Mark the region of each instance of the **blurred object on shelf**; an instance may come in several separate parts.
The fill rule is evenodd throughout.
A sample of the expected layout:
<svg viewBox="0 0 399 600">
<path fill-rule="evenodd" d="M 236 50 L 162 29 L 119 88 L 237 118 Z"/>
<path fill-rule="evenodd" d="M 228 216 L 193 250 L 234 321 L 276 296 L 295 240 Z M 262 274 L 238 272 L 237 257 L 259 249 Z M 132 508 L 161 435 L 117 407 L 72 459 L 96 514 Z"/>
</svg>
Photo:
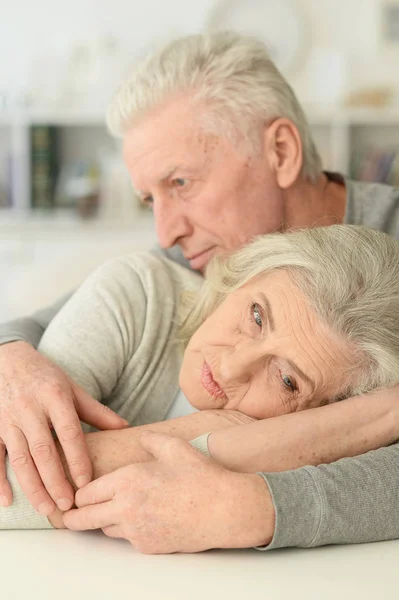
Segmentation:
<svg viewBox="0 0 399 600">
<path fill-rule="evenodd" d="M 399 186 L 399 147 L 392 150 L 369 147 L 367 148 L 359 148 L 353 153 L 351 161 L 351 170 L 350 174 L 353 179 L 363 181 L 385 183 L 394 186 Z"/>
<path fill-rule="evenodd" d="M 142 206 L 135 192 L 125 164 L 119 154 L 105 152 L 100 155 L 101 173 L 100 199 L 99 206 L 99 218 L 106 220 L 129 220 L 142 210 Z"/>
<path fill-rule="evenodd" d="M 328 48 L 314 48 L 311 52 L 307 63 L 308 81 L 308 102 L 315 105 L 319 105 L 324 107 L 329 106 L 340 105 L 342 102 L 347 89 L 348 79 L 347 67 L 348 59 L 346 55 L 338 49 Z"/>
<path fill-rule="evenodd" d="M 384 108 L 393 104 L 395 93 L 393 87 L 383 86 L 372 86 L 368 87 L 365 87 L 349 94 L 345 101 L 345 105 L 352 108 L 361 107 Z"/>
<path fill-rule="evenodd" d="M 399 44 L 399 2 L 396 0 L 385 0 L 382 4 L 381 8 L 382 14 L 382 32 L 383 40 L 388 43 Z"/>
<path fill-rule="evenodd" d="M 52 126 L 44 125 L 33 125 L 30 130 L 30 149 L 31 171 L 31 204 L 32 208 L 51 208 L 54 204 L 54 197 L 59 168 L 58 149 L 57 128 Z"/>
<path fill-rule="evenodd" d="M 1 181 L 0 184 L 0 208 L 3 208 L 8 206 L 9 204 L 9 200 L 6 188 L 2 183 Z"/>
<path fill-rule="evenodd" d="M 75 208 L 81 217 L 87 218 L 96 216 L 99 206 L 100 184 L 100 170 L 96 161 L 78 161 L 61 167 L 59 178 L 56 188 L 55 201 L 56 208 Z"/>
</svg>

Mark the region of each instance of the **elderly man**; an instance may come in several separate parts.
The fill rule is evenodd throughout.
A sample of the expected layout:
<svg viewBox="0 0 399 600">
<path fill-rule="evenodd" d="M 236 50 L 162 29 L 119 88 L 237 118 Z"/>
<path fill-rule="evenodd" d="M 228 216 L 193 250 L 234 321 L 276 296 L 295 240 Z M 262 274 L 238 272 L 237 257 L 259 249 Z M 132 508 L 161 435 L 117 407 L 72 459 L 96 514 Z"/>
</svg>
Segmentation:
<svg viewBox="0 0 399 600">
<path fill-rule="evenodd" d="M 279 473 L 260 473 L 268 446 L 266 421 L 219 429 L 198 439 L 193 443 L 214 460 L 204 457 L 183 441 L 162 434 L 148 433 L 142 436 L 142 447 L 157 461 L 125 467 L 90 484 L 91 468 L 78 419 L 102 428 L 121 428 L 125 423 L 89 397 L 57 367 L 34 350 L 45 328 L 59 309 L 60 304 L 31 317 L 1 326 L 0 373 L 0 437 L 2 441 L 0 485 L 3 506 L 11 503 L 11 491 L 4 476 L 4 458 L 6 450 L 21 486 L 31 503 L 44 515 L 50 515 L 56 504 L 64 511 L 72 506 L 73 492 L 66 479 L 49 430 L 51 424 L 60 441 L 70 473 L 79 490 L 75 498 L 79 508 L 64 515 L 66 525 L 73 529 L 104 528 L 108 534 L 126 538 L 144 552 L 198 551 L 214 547 L 249 547 L 311 546 L 332 543 L 350 543 L 399 537 L 399 518 L 396 483 L 399 473 L 399 447 L 395 445 L 356 458 Z M 398 237 L 399 233 L 399 190 L 387 186 L 356 183 L 337 174 L 323 172 L 304 114 L 293 92 L 269 58 L 262 43 L 233 33 L 181 38 L 143 61 L 119 90 L 107 116 L 111 131 L 123 137 L 125 161 L 136 189 L 153 210 L 159 242 L 167 256 L 201 272 L 213 256 L 236 249 L 257 235 L 289 228 L 310 227 L 344 222 L 377 228 Z M 299 445 L 315 446 L 315 464 L 323 462 L 325 439 L 333 439 L 350 455 L 350 439 L 368 435 L 371 425 L 392 433 L 392 439 L 398 438 L 394 407 L 399 397 L 398 390 L 381 390 L 378 394 L 281 418 L 280 451 L 292 456 L 301 452 Z M 179 437 L 179 426 L 175 427 L 174 436 Z"/>
</svg>

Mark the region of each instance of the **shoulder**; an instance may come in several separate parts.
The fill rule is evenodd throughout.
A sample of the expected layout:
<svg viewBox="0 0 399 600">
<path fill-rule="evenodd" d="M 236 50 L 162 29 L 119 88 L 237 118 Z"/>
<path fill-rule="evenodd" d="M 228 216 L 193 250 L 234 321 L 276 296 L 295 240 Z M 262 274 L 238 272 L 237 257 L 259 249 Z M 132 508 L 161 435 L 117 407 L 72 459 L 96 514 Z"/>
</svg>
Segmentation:
<svg viewBox="0 0 399 600">
<path fill-rule="evenodd" d="M 111 259 L 103 264 L 93 273 L 92 277 L 93 281 L 101 282 L 109 286 L 116 284 L 129 286 L 133 283 L 141 282 L 140 283 L 146 291 L 157 290 L 165 291 L 172 288 L 178 291 L 183 290 L 187 288 L 197 290 L 201 285 L 203 280 L 201 276 L 167 258 L 146 252 L 136 252 Z"/>
<path fill-rule="evenodd" d="M 395 237 L 399 238 L 399 188 L 379 183 L 373 183 L 356 181 L 348 179 L 346 180 L 347 192 L 347 205 L 346 209 L 345 222 L 349 224 L 361 225 L 372 228 L 378 229 Z"/>
<path fill-rule="evenodd" d="M 84 282 L 79 291 L 79 302 L 87 305 L 95 303 L 98 312 L 103 312 L 114 315 L 119 321 L 124 319 L 136 321 L 136 325 L 143 324 L 148 320 L 159 323 L 160 318 L 173 319 L 178 312 L 184 292 L 197 292 L 201 286 L 203 280 L 201 276 L 165 258 L 146 252 L 135 252 L 108 260 L 102 265 Z"/>
</svg>

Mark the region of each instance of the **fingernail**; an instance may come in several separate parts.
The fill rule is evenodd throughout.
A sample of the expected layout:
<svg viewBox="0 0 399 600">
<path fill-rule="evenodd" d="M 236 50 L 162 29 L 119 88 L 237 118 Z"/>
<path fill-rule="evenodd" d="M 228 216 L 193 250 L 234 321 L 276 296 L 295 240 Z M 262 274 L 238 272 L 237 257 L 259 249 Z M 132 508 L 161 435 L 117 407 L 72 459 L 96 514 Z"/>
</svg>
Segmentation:
<svg viewBox="0 0 399 600">
<path fill-rule="evenodd" d="M 8 507 L 9 506 L 9 502 L 7 497 L 2 495 L 1 497 L 0 495 L 0 506 L 4 507 Z"/>
<path fill-rule="evenodd" d="M 76 483 L 79 488 L 83 487 L 89 483 L 90 481 L 90 477 L 87 475 L 81 475 L 76 478 Z"/>
<path fill-rule="evenodd" d="M 38 508 L 38 512 L 43 516 L 47 516 L 51 514 L 53 512 L 54 508 L 51 503 L 45 502 L 41 504 L 40 504 Z"/>
<path fill-rule="evenodd" d="M 72 502 L 70 499 L 66 498 L 62 498 L 62 499 L 57 500 L 57 505 L 59 509 L 63 511 L 67 511 L 72 506 Z"/>
</svg>

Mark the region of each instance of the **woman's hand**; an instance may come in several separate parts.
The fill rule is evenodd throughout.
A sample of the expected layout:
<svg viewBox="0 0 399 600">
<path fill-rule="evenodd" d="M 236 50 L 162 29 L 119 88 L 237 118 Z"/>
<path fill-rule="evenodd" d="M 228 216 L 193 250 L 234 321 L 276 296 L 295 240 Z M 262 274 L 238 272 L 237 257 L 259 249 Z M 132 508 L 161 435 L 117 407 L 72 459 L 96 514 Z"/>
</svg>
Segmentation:
<svg viewBox="0 0 399 600">
<path fill-rule="evenodd" d="M 25 342 L 20 341 L 4 345 L 0 349 L 0 502 L 4 507 L 12 503 L 12 492 L 5 475 L 5 455 L 7 451 L 11 465 L 22 489 L 33 507 L 45 517 L 55 510 L 55 502 L 62 511 L 73 506 L 73 490 L 65 475 L 52 433 L 53 428 L 61 444 L 72 479 L 78 488 L 88 483 L 92 476 L 92 468 L 80 420 L 102 429 L 113 429 L 125 427 L 127 423 L 117 415 L 94 399 L 75 383 L 59 368 Z"/>
</svg>

